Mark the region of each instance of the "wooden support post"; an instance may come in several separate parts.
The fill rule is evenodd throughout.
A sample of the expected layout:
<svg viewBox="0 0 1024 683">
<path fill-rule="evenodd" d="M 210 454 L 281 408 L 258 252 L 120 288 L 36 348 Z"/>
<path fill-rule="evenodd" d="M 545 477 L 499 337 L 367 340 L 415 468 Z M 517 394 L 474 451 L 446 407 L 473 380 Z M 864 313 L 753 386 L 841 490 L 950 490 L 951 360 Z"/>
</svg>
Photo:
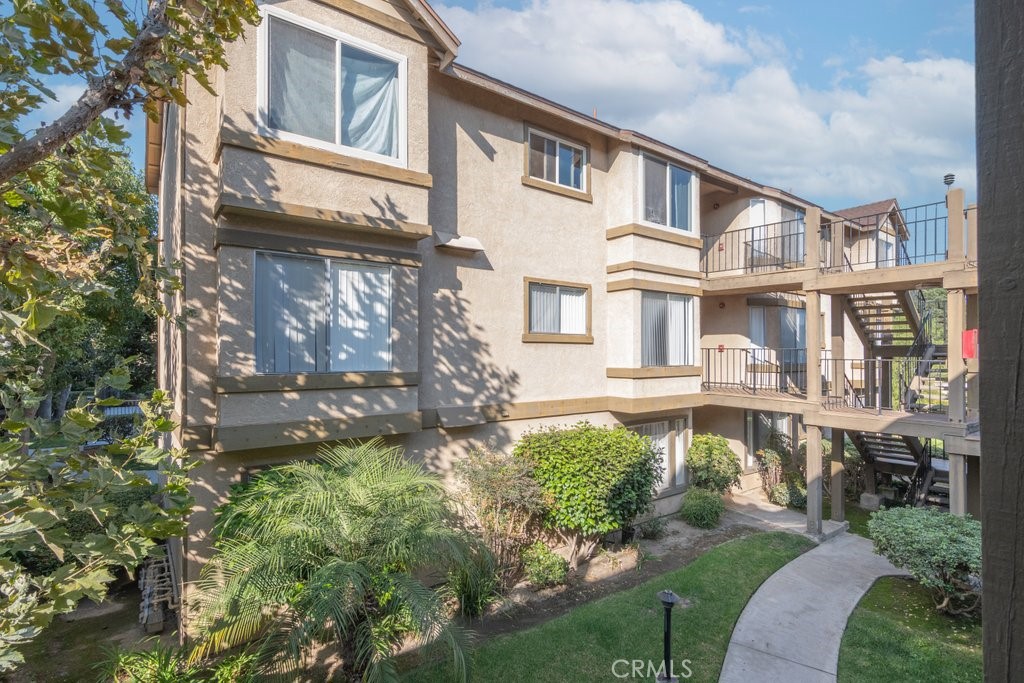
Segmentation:
<svg viewBox="0 0 1024 683">
<path fill-rule="evenodd" d="M 980 365 L 986 374 L 981 387 L 982 457 L 974 460 L 981 469 L 983 616 L 984 679 L 989 683 L 1020 681 L 1024 666 L 1024 544 L 1020 541 L 1024 522 L 1024 507 L 1021 503 L 1024 486 L 1024 463 L 1020 446 L 1024 441 L 1024 366 L 1020 341 L 1024 315 L 1024 281 L 1020 261 L 1024 248 L 1024 232 L 1019 228 L 1024 211 L 1024 194 L 1020 187 L 1020 169 L 1024 167 L 1024 104 L 1019 86 L 1024 80 L 1024 4 L 1017 0 L 986 0 L 975 3 L 977 90 L 977 169 L 980 222 L 986 230 L 986 240 L 979 240 L 979 281 L 982 340 Z"/>
<path fill-rule="evenodd" d="M 821 314 L 820 295 L 819 291 L 807 291 L 806 296 L 806 312 L 805 316 L 807 353 L 807 397 L 809 402 L 816 406 L 821 406 L 822 393 L 821 332 L 820 320 Z"/>
<path fill-rule="evenodd" d="M 877 494 L 876 475 L 874 465 L 866 461 L 864 465 L 865 487 L 865 493 L 873 495 Z"/>
<path fill-rule="evenodd" d="M 822 531 L 822 432 L 821 427 L 815 425 L 807 426 L 807 441 L 805 469 L 806 473 L 807 501 L 807 533 L 815 535 L 820 535 Z"/>
<path fill-rule="evenodd" d="M 845 522 L 845 492 L 844 443 L 844 431 L 833 427 L 832 431 L 831 452 L 830 490 L 831 496 L 831 519 L 838 522 Z"/>
<path fill-rule="evenodd" d="M 965 199 L 964 190 L 957 188 L 948 190 L 946 197 L 948 234 L 947 253 L 947 260 L 965 259 L 966 248 L 965 235 L 965 219 L 964 215 Z"/>
<path fill-rule="evenodd" d="M 967 485 L 966 456 L 959 454 L 949 453 L 949 507 L 952 514 L 964 516 L 967 510 Z"/>
<path fill-rule="evenodd" d="M 978 213 L 976 204 L 972 204 L 967 207 L 966 222 L 966 232 L 967 248 L 966 257 L 969 262 L 976 263 L 978 258 Z"/>
<path fill-rule="evenodd" d="M 821 220 L 821 210 L 817 207 L 809 207 L 806 212 L 805 217 L 805 242 L 807 252 L 805 258 L 805 263 L 806 267 L 816 270 L 820 268 Z"/>
<path fill-rule="evenodd" d="M 967 365 L 963 358 L 962 335 L 965 328 L 965 298 L 964 291 L 955 289 L 947 291 L 947 328 L 948 356 L 947 360 L 948 376 L 948 418 L 951 423 L 962 424 L 966 421 L 966 405 L 965 398 Z"/>
</svg>

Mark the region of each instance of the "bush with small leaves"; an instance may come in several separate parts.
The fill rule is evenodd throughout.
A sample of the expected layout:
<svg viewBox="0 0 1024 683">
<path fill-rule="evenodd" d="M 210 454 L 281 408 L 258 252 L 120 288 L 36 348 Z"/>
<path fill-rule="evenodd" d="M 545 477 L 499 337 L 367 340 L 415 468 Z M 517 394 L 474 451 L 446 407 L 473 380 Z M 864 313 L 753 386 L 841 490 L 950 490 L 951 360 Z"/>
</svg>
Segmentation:
<svg viewBox="0 0 1024 683">
<path fill-rule="evenodd" d="M 533 585 L 537 587 L 547 587 L 563 584 L 568 576 L 569 564 L 564 558 L 553 552 L 543 541 L 537 541 L 523 552 L 523 562 L 527 579 Z"/>
<path fill-rule="evenodd" d="M 697 434 L 693 438 L 687 453 L 687 465 L 690 472 L 692 485 L 724 494 L 732 487 L 739 484 L 739 476 L 742 472 L 739 458 L 730 448 L 726 439 L 722 436 L 710 434 Z"/>
<path fill-rule="evenodd" d="M 725 511 L 725 506 L 721 495 L 715 491 L 699 488 L 693 488 L 684 496 L 680 512 L 681 518 L 690 525 L 702 529 L 709 529 L 718 525 L 721 516 Z"/>
<path fill-rule="evenodd" d="M 953 515 L 933 508 L 920 508 L 903 507 L 881 510 L 872 514 L 867 526 L 874 543 L 875 552 L 886 557 L 894 566 L 907 570 L 915 579 L 932 592 L 938 611 L 950 614 L 965 614 L 977 610 L 981 599 L 981 524 L 972 518 Z"/>
<path fill-rule="evenodd" d="M 656 540 L 662 538 L 665 534 L 667 530 L 667 521 L 662 517 L 654 517 L 637 525 L 636 530 L 637 535 L 643 539 Z"/>
<path fill-rule="evenodd" d="M 790 478 L 789 480 L 780 482 L 771 487 L 767 494 L 768 500 L 772 503 L 779 506 L 800 509 L 806 509 L 807 503 L 807 494 L 805 489 L 799 484 Z"/>
</svg>

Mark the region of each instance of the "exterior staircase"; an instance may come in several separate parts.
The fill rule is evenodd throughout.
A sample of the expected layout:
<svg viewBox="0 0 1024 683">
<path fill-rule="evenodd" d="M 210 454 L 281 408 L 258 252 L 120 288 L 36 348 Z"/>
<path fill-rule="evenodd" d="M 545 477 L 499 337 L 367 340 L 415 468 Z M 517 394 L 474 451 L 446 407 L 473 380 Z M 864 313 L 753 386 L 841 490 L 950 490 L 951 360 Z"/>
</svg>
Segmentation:
<svg viewBox="0 0 1024 683">
<path fill-rule="evenodd" d="M 847 300 L 849 310 L 858 328 L 866 347 L 873 348 L 885 346 L 891 347 L 910 346 L 915 342 L 921 330 L 921 320 L 918 310 L 910 292 L 884 292 L 880 293 L 858 294 L 848 295 Z"/>
<path fill-rule="evenodd" d="M 876 472 L 889 475 L 907 481 L 908 487 L 902 502 L 920 507 L 931 505 L 948 509 L 949 493 L 949 474 L 947 461 L 932 457 L 932 449 L 917 438 L 876 433 L 851 432 L 850 437 L 858 451 L 867 463 L 871 464 Z"/>
</svg>

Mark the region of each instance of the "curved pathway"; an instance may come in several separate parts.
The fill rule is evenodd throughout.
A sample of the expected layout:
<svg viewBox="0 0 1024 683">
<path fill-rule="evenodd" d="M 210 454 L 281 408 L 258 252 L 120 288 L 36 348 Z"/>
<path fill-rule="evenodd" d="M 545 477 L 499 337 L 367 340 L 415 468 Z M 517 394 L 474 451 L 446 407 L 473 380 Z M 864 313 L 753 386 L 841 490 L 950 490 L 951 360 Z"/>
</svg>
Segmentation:
<svg viewBox="0 0 1024 683">
<path fill-rule="evenodd" d="M 836 681 L 840 644 L 849 616 L 864 594 L 879 576 L 903 574 L 884 558 L 874 554 L 870 540 L 853 534 L 843 533 L 809 551 L 786 565 L 766 580 L 747 603 L 734 628 L 720 678 L 721 683 L 746 683 L 759 680 L 777 680 L 792 683 Z"/>
</svg>

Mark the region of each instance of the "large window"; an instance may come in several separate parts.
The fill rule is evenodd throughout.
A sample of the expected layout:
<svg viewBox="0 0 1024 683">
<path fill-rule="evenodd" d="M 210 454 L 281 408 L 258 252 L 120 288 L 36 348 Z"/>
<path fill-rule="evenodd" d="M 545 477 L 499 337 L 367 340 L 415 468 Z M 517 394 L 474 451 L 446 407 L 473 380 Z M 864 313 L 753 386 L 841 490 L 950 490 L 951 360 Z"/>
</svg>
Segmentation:
<svg viewBox="0 0 1024 683">
<path fill-rule="evenodd" d="M 661 462 L 664 469 L 660 480 L 657 485 L 657 491 L 662 492 L 671 488 L 679 488 L 687 485 L 688 479 L 686 466 L 687 434 L 689 420 L 688 416 L 681 419 L 661 421 L 630 426 L 629 429 L 641 435 L 650 438 L 653 444 L 661 453 Z"/>
<path fill-rule="evenodd" d="M 693 300 L 691 296 L 646 291 L 642 293 L 641 310 L 642 364 L 645 367 L 684 366 L 693 364 Z"/>
<path fill-rule="evenodd" d="M 548 335 L 557 335 L 575 339 L 587 338 L 590 334 L 590 287 L 579 285 L 527 280 L 527 341 L 542 341 L 547 339 Z"/>
<path fill-rule="evenodd" d="M 391 276 L 390 267 L 352 263 L 321 258 L 288 256 L 259 252 L 256 256 L 256 362 L 258 372 L 284 374 L 316 372 L 387 371 L 391 369 Z"/>
<path fill-rule="evenodd" d="M 585 192 L 586 149 L 582 147 L 534 130 L 529 130 L 528 172 L 531 177 Z"/>
<path fill-rule="evenodd" d="M 693 192 L 693 174 L 681 168 L 655 158 L 643 155 L 643 220 L 656 224 L 693 232 L 693 209 L 694 205 Z"/>
<path fill-rule="evenodd" d="M 261 27 L 263 83 L 261 108 L 264 127 L 279 136 L 332 148 L 359 156 L 393 162 L 404 160 L 405 112 L 405 58 L 310 23 L 274 8 L 264 8 L 266 16 Z"/>
</svg>

